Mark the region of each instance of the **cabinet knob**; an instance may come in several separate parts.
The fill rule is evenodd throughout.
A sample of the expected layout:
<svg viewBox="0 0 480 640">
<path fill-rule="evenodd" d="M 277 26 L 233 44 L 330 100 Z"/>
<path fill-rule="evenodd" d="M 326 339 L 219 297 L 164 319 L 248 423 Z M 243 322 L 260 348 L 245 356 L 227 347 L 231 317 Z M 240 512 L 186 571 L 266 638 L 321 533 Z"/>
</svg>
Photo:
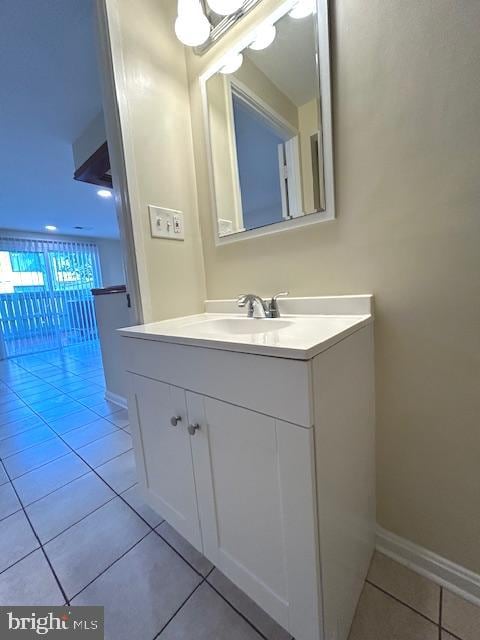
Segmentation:
<svg viewBox="0 0 480 640">
<path fill-rule="evenodd" d="M 188 431 L 191 436 L 195 435 L 196 431 L 200 429 L 200 425 L 196 423 L 188 425 Z"/>
<path fill-rule="evenodd" d="M 173 416 L 172 418 L 171 416 L 170 422 L 171 426 L 177 426 L 178 423 L 182 421 L 182 417 L 180 416 Z"/>
</svg>

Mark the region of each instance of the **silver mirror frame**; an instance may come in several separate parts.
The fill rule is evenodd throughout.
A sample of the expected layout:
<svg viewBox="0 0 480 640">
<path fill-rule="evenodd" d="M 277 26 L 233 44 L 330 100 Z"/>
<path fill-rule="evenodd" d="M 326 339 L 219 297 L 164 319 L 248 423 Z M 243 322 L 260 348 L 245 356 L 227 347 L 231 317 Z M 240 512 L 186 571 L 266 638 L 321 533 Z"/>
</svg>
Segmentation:
<svg viewBox="0 0 480 640">
<path fill-rule="evenodd" d="M 226 54 L 219 57 L 199 78 L 207 153 L 211 206 L 216 246 L 300 228 L 308 225 L 335 220 L 333 149 L 331 97 L 330 51 L 328 0 L 317 0 L 317 67 L 320 85 L 320 103 L 323 144 L 325 192 L 325 210 L 266 226 L 222 236 L 219 235 L 217 204 L 215 188 L 211 142 L 207 88 L 207 81 L 224 66 L 226 59 L 244 50 L 252 41 L 253 32 L 262 26 L 276 22 L 290 11 L 297 0 L 286 0 L 265 19 L 261 21 L 235 43 Z"/>
</svg>

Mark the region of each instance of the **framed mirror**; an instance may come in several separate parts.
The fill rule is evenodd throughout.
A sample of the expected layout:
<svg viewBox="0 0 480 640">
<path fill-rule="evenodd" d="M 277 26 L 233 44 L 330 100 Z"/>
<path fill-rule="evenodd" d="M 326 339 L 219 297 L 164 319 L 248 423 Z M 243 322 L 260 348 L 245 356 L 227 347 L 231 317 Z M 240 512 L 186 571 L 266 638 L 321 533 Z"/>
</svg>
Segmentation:
<svg viewBox="0 0 480 640">
<path fill-rule="evenodd" d="M 206 132 L 214 218 L 218 244 L 334 219 L 334 202 L 327 0 L 289 0 L 276 9 L 268 18 L 257 25 L 200 77 Z"/>
</svg>

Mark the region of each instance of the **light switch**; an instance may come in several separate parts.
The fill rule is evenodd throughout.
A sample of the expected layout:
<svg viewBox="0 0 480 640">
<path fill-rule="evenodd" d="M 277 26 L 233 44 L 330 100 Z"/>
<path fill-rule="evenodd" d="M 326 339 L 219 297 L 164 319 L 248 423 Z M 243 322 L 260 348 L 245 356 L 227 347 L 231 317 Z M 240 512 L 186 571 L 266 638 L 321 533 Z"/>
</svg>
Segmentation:
<svg viewBox="0 0 480 640">
<path fill-rule="evenodd" d="M 176 210 L 150 205 L 148 206 L 149 211 L 151 232 L 152 237 L 165 238 L 175 240 L 184 240 L 184 219 L 183 212 Z"/>
<path fill-rule="evenodd" d="M 183 238 L 184 237 L 183 220 L 183 214 L 179 212 L 173 215 L 173 230 L 174 234 L 179 235 Z"/>
</svg>

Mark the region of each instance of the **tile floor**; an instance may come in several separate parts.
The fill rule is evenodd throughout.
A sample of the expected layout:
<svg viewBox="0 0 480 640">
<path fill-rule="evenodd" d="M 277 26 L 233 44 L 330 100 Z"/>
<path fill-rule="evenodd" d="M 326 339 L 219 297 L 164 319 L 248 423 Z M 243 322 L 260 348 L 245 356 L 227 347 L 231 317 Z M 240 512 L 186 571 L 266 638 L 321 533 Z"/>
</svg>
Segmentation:
<svg viewBox="0 0 480 640">
<path fill-rule="evenodd" d="M 107 640 L 261 640 L 291 640 L 288 635 L 143 502 L 138 494 L 127 412 L 104 400 L 104 382 L 98 345 L 92 344 L 0 362 L 0 604 L 99 604 L 105 607 Z M 349 640 L 478 640 L 480 636 L 480 609 L 382 555 L 376 553 L 356 613 Z"/>
</svg>

